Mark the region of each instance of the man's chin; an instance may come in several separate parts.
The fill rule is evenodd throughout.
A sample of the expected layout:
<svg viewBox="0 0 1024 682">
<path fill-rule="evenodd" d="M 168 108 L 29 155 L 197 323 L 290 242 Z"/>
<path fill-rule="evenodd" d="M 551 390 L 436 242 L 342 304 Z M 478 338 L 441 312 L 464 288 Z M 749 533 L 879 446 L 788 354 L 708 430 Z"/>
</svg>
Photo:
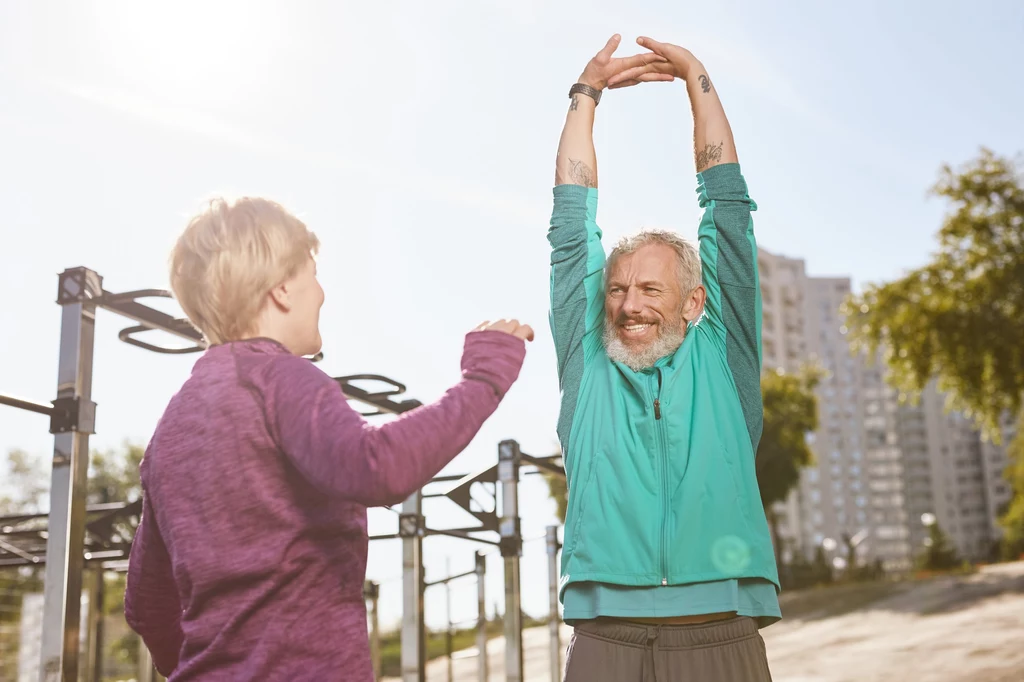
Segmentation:
<svg viewBox="0 0 1024 682">
<path fill-rule="evenodd" d="M 616 334 L 617 339 L 623 348 L 631 353 L 643 353 L 652 346 L 656 339 L 644 340 L 639 340 L 632 338 L 626 338 L 621 334 Z"/>
</svg>

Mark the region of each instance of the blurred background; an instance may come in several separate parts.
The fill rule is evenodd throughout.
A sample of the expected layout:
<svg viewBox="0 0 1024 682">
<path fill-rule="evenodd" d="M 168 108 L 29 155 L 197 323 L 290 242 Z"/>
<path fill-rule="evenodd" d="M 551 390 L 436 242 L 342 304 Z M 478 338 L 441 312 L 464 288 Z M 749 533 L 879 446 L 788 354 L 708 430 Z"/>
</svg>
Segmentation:
<svg viewBox="0 0 1024 682">
<path fill-rule="evenodd" d="M 60 327 L 56 274 L 80 265 L 98 271 L 110 292 L 168 287 L 167 255 L 188 217 L 212 194 L 265 194 L 300 215 L 322 240 L 324 370 L 335 376 L 378 372 L 408 386 L 408 395 L 428 403 L 458 379 L 463 334 L 486 318 L 518 317 L 538 331 L 519 381 L 473 443 L 443 473 L 474 472 L 496 463 L 498 441 L 511 438 L 537 457 L 557 454 L 558 387 L 548 326 L 548 223 L 554 160 L 571 84 L 612 33 L 623 34 L 619 55 L 634 53 L 639 34 L 683 45 L 703 60 L 724 101 L 756 211 L 763 315 L 765 434 L 758 456 L 758 474 L 784 580 L 783 621 L 764 630 L 775 680 L 1014 680 L 1024 665 L 1024 444 L 1017 438 L 1024 381 L 1024 129 L 1023 125 L 1024 5 L 1011 1 L 862 3 L 642 2 L 502 0 L 411 2 L 0 2 L 0 286 L 6 293 L 0 325 L 0 392 L 45 402 L 53 398 Z M 594 129 L 602 180 L 599 220 L 608 244 L 643 227 L 669 227 L 695 240 L 698 217 L 689 108 L 683 84 L 651 84 L 605 93 Z M 117 340 L 123 321 L 102 312 L 97 318 L 93 399 L 98 405 L 89 488 L 91 504 L 138 499 L 138 459 L 166 403 L 187 376 L 197 356 L 156 356 Z M 0 516 L 46 513 L 53 440 L 42 418 L 0 406 Z M 524 538 L 522 604 L 527 625 L 542 625 L 549 613 L 544 528 L 559 523 L 564 485 L 546 476 L 526 476 L 519 491 Z M 41 570 L 0 567 L 0 680 L 34 679 Z M 402 563 L 399 541 L 372 542 L 367 578 L 378 584 L 383 675 L 397 675 Z M 448 629 L 459 647 L 472 645 L 478 595 L 472 580 L 426 591 L 429 654 L 442 655 Z M 123 574 L 105 571 L 103 649 L 93 655 L 103 680 L 135 679 L 140 647 L 121 616 Z M 473 570 L 476 546 L 453 537 L 426 540 L 426 580 Z M 500 618 L 504 603 L 500 555 L 487 555 L 488 618 Z M 441 528 L 465 524 L 465 515 L 443 498 L 423 505 L 428 524 Z M 370 532 L 396 533 L 396 514 L 371 509 Z M 448 675 L 444 660 L 429 675 Z M 153 304 L 177 315 L 173 302 Z"/>
</svg>

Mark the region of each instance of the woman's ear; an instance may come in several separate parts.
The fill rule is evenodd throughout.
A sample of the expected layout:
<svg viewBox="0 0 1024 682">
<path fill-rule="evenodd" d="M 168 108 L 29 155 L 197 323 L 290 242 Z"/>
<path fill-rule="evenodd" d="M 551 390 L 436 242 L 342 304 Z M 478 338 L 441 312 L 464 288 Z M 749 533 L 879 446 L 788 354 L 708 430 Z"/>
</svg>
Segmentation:
<svg viewBox="0 0 1024 682">
<path fill-rule="evenodd" d="M 283 312 L 287 312 L 291 310 L 292 304 L 290 300 L 290 292 L 287 280 L 271 289 L 268 295 L 275 305 Z"/>
</svg>

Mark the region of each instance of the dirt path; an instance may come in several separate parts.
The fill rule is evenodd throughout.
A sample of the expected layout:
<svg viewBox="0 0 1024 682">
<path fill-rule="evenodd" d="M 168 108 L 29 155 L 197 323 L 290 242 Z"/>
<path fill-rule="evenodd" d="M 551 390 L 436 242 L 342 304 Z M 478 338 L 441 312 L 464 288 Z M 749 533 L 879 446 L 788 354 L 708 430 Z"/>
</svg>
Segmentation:
<svg viewBox="0 0 1024 682">
<path fill-rule="evenodd" d="M 958 682 L 1021 682 L 1024 678 L 1024 562 L 990 567 L 970 577 L 936 579 L 841 616 L 788 619 L 766 629 L 764 634 L 775 682 Z"/>
<path fill-rule="evenodd" d="M 893 586 L 868 586 L 822 590 L 794 601 L 791 616 L 763 631 L 775 682 L 1024 682 L 1024 562 L 987 567 L 975 575 Z M 550 682 L 547 628 L 524 630 L 526 682 Z M 488 645 L 489 682 L 503 682 L 504 640 L 495 639 Z M 476 682 L 477 661 L 473 649 L 454 662 L 454 682 Z M 446 682 L 448 664 L 442 660 L 428 664 L 427 682 Z M 858 593 L 876 601 L 859 609 L 852 606 Z M 562 646 L 568 641 L 570 630 L 563 626 Z"/>
</svg>

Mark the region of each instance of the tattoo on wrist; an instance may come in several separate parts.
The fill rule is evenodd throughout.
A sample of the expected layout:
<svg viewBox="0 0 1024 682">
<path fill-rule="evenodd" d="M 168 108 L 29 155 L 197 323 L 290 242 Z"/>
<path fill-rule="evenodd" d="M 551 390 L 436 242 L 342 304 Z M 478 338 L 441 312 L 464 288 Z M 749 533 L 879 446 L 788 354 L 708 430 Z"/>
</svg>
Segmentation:
<svg viewBox="0 0 1024 682">
<path fill-rule="evenodd" d="M 697 152 L 695 159 L 697 172 L 700 172 L 706 169 L 712 162 L 716 162 L 721 160 L 724 142 L 720 142 L 717 144 L 707 144 L 703 150 Z"/>
<path fill-rule="evenodd" d="M 702 90 L 705 94 L 709 92 L 711 87 L 709 79 L 706 75 L 702 74 L 699 78 L 700 85 Z"/>
<path fill-rule="evenodd" d="M 589 188 L 594 187 L 594 174 L 592 169 L 586 164 L 580 160 L 569 158 L 570 170 L 569 174 L 572 184 L 582 185 Z"/>
<path fill-rule="evenodd" d="M 569 111 L 576 111 L 578 107 L 578 95 L 573 95 L 571 99 L 570 108 L 569 106 Z"/>
</svg>

